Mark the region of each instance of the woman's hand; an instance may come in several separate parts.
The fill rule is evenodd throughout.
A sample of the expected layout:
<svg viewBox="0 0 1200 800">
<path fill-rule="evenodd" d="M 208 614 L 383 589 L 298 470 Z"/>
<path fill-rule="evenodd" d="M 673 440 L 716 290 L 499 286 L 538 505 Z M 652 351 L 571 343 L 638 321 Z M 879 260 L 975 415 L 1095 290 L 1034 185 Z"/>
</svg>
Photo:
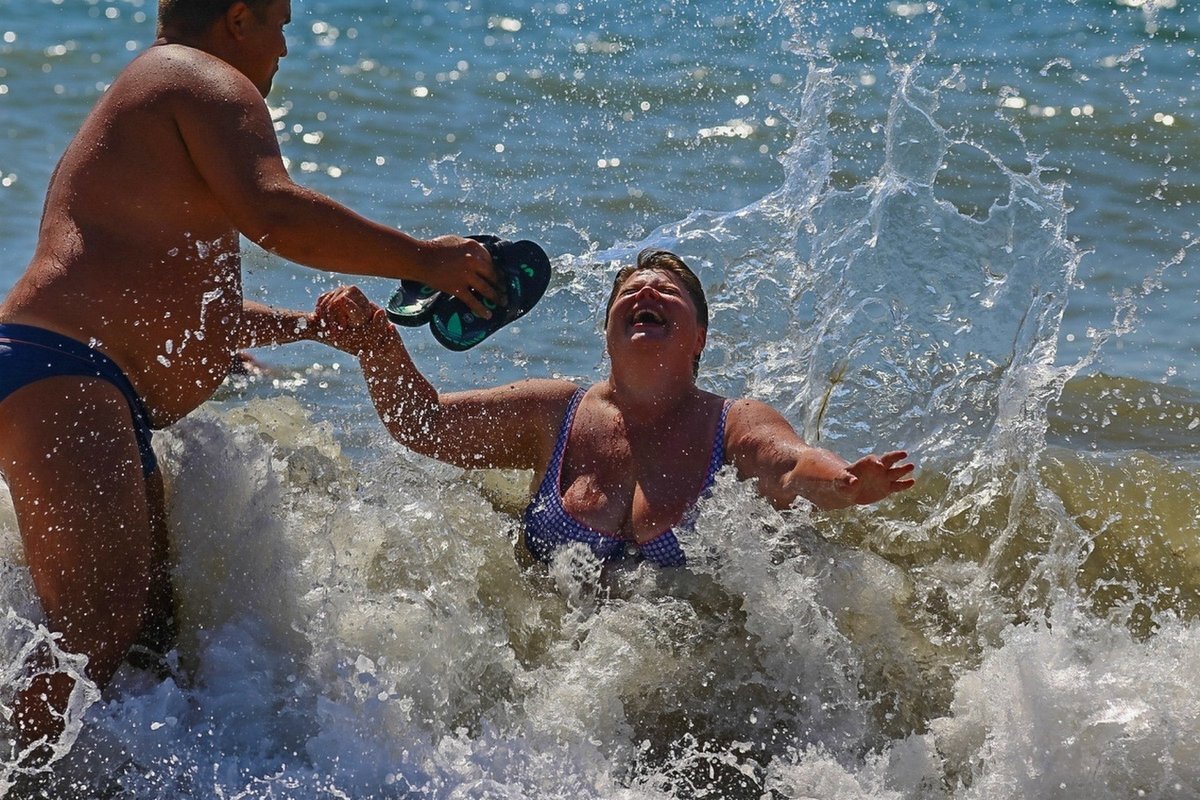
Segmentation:
<svg viewBox="0 0 1200 800">
<path fill-rule="evenodd" d="M 892 451 L 881 456 L 872 454 L 851 464 L 827 449 L 800 444 L 789 456 L 786 449 L 780 452 L 780 461 L 788 467 L 780 481 L 771 480 L 771 472 L 766 473 L 767 480 L 760 479 L 760 491 L 778 508 L 789 507 L 797 497 L 803 497 L 824 511 L 874 503 L 913 486 L 915 482 L 911 475 L 915 465 L 903 462 L 907 455 L 905 451 Z"/>
<path fill-rule="evenodd" d="M 357 357 L 386 346 L 398 338 L 383 309 L 373 303 L 355 286 L 343 286 L 324 294 L 318 299 L 314 315 L 314 321 L 318 328 L 318 338 L 338 349 Z"/>
<path fill-rule="evenodd" d="M 868 504 L 877 502 L 892 494 L 912 487 L 916 481 L 910 476 L 914 468 L 913 463 L 902 463 L 907 457 L 906 451 L 892 451 L 879 456 L 873 454 L 862 458 L 845 468 L 852 478 L 838 487 L 850 504 Z"/>
</svg>

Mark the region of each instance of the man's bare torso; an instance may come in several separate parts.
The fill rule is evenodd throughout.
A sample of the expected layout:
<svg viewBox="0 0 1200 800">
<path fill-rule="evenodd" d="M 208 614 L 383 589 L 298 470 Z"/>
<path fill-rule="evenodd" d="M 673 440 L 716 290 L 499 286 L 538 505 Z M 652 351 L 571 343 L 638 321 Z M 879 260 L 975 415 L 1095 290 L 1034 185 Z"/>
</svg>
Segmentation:
<svg viewBox="0 0 1200 800">
<path fill-rule="evenodd" d="M 144 399 L 157 427 L 171 423 L 204 402 L 227 375 L 241 314 L 242 302 L 238 233 L 195 166 L 176 123 L 175 106 L 188 100 L 193 75 L 203 71 L 230 69 L 212 57 L 187 47 L 168 45 L 151 47 L 124 70 L 96 105 L 63 156 L 51 179 L 33 261 L 0 308 L 0 321 L 37 325 L 95 345 L 118 363 Z"/>
</svg>

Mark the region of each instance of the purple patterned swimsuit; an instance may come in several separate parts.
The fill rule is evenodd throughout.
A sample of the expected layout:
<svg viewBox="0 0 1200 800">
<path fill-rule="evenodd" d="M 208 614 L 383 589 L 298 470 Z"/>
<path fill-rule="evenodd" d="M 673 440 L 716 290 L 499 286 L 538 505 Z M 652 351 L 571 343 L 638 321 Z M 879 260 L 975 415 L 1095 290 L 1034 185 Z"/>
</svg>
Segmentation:
<svg viewBox="0 0 1200 800">
<path fill-rule="evenodd" d="M 537 560 L 549 561 L 557 547 L 574 542 L 586 544 L 597 557 L 606 562 L 630 558 L 645 559 L 661 567 L 684 566 L 686 559 L 674 529 L 664 531 L 648 541 L 637 544 L 610 533 L 597 530 L 578 521 L 562 506 L 561 479 L 563 459 L 576 410 L 586 390 L 581 388 L 573 395 L 563 419 L 553 453 L 540 486 L 524 513 L 526 547 Z M 724 463 L 724 437 L 726 418 L 732 401 L 725 400 L 711 451 L 708 469 L 700 497 L 706 496 L 711 487 L 716 474 Z M 695 505 L 677 527 L 690 527 L 694 521 Z"/>
</svg>

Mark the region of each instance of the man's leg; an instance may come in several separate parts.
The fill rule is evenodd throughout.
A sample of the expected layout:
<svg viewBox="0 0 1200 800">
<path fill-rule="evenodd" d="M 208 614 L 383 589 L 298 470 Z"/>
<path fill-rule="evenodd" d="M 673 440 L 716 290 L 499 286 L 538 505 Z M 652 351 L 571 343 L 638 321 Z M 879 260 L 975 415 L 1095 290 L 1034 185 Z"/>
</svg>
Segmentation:
<svg viewBox="0 0 1200 800">
<path fill-rule="evenodd" d="M 154 672 L 165 678 L 171 673 L 162 657 L 177 645 L 178 628 L 177 613 L 172 577 L 165 503 L 165 492 L 162 473 L 156 469 L 146 480 L 152 539 L 151 581 L 143 624 L 133 649 L 128 656 L 129 662 L 134 666 Z"/>
<path fill-rule="evenodd" d="M 111 678 L 144 623 L 151 586 L 165 565 L 158 565 L 152 512 L 128 405 L 120 391 L 103 380 L 65 377 L 44 379 L 16 391 L 0 403 L 0 463 L 11 492 L 28 564 L 50 629 L 63 634 L 60 644 L 66 651 L 88 655 L 88 676 L 102 686 Z M 22 747 L 44 737 L 55 738 L 61 731 L 61 716 L 74 683 L 65 673 L 40 677 L 17 698 L 15 712 Z"/>
</svg>

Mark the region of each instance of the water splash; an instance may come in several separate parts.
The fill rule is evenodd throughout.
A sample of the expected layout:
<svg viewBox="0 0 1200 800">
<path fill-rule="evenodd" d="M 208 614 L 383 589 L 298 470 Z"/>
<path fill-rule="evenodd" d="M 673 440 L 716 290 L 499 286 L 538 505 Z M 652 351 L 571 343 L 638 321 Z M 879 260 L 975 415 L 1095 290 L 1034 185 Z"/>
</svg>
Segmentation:
<svg viewBox="0 0 1200 800">
<path fill-rule="evenodd" d="M 6 724 L 5 734 L 10 748 L 0 766 L 0 793 L 6 793 L 19 783 L 48 771 L 71 752 L 82 731 L 84 716 L 100 696 L 99 688 L 84 675 L 88 658 L 63 651 L 59 645 L 60 634 L 51 633 L 44 625 L 34 623 L 9 608 L 0 627 L 0 683 L 5 693 L 0 705 L 0 712 Z M 13 725 L 13 702 L 16 694 L 29 688 L 39 675 L 63 672 L 75 680 L 64 709 L 55 715 L 61 720 L 62 732 L 54 741 L 36 741 L 22 748 L 15 747 Z M 50 754 L 31 763 L 28 758 L 43 746 L 49 746 Z"/>
</svg>

